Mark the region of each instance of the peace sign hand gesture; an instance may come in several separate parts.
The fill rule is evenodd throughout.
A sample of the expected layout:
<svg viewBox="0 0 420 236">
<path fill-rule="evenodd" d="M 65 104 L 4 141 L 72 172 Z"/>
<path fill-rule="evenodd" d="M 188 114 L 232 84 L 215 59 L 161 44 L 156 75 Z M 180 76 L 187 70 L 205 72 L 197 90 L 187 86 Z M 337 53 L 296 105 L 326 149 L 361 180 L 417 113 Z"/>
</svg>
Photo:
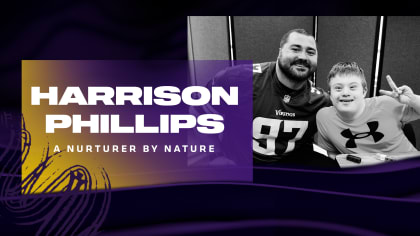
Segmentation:
<svg viewBox="0 0 420 236">
<path fill-rule="evenodd" d="M 416 99 L 416 95 L 413 92 L 411 88 L 406 85 L 400 86 L 402 87 L 397 87 L 392 78 L 388 75 L 387 74 L 386 78 L 389 85 L 392 90 L 392 91 L 381 90 L 379 91 L 382 95 L 386 95 L 394 98 L 400 102 L 400 103 L 409 105 L 410 106 L 414 105 Z"/>
</svg>

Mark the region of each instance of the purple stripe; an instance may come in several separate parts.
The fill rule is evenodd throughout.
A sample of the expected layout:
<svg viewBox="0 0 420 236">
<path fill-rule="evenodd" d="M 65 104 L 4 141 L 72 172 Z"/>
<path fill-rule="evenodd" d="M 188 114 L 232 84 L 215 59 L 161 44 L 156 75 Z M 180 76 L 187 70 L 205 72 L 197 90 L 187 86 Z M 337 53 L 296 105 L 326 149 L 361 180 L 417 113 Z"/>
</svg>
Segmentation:
<svg viewBox="0 0 420 236">
<path fill-rule="evenodd" d="M 294 187 L 277 185 L 261 184 L 251 183 L 243 182 L 245 183 L 235 182 L 196 182 L 192 183 L 179 183 L 169 184 L 155 185 L 134 187 L 122 188 L 116 188 L 112 189 L 112 192 L 121 191 L 132 191 L 144 189 L 165 188 L 173 188 L 185 186 L 190 186 L 209 185 L 213 186 L 220 185 L 233 185 L 237 186 L 260 187 L 267 188 L 288 190 L 308 192 L 335 195 L 354 197 L 372 199 L 383 200 L 387 201 L 408 202 L 420 202 L 420 199 L 406 199 L 389 197 L 369 195 L 341 192 L 334 191 L 306 188 Z M 58 197 L 66 194 L 56 193 L 51 194 L 32 194 L 23 196 L 5 197 L 1 197 L 0 200 L 19 200 L 23 198 L 45 198 Z M 74 194 L 89 194 L 89 192 L 79 192 L 77 193 L 71 193 Z M 96 190 L 97 193 L 105 192 L 107 191 L 101 190 Z"/>
<path fill-rule="evenodd" d="M 349 168 L 344 168 L 340 170 L 320 170 L 300 169 L 276 167 L 254 167 L 254 169 L 269 170 L 279 171 L 296 172 L 312 173 L 335 174 L 344 175 L 365 174 L 387 173 L 406 170 L 420 168 L 420 158 L 415 158 L 413 159 L 409 159 L 391 162 L 381 164 L 366 166 L 355 167 Z"/>
<path fill-rule="evenodd" d="M 109 236 L 116 235 L 165 235 L 200 233 L 216 231 L 231 230 L 239 229 L 260 228 L 274 227 L 281 228 L 296 228 L 312 230 L 322 230 L 341 233 L 360 235 L 381 236 L 386 235 L 381 233 L 362 228 L 328 222 L 315 221 L 288 219 L 267 219 L 265 220 L 247 220 L 231 222 L 211 222 L 189 223 L 168 224 L 149 227 L 145 227 L 140 229 L 124 230 L 116 232 L 102 233 L 100 234 Z"/>
</svg>

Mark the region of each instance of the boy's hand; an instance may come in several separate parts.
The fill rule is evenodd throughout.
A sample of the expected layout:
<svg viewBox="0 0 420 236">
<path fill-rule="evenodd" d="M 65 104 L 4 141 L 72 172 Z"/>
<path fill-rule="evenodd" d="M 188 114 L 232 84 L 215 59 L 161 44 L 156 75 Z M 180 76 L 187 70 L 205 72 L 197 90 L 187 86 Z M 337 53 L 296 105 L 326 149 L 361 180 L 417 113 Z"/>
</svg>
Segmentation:
<svg viewBox="0 0 420 236">
<path fill-rule="evenodd" d="M 393 81 L 391 77 L 388 75 L 386 77 L 388 83 L 392 90 L 393 91 L 379 90 L 380 94 L 385 95 L 392 97 L 396 99 L 401 103 L 409 105 L 413 102 L 414 102 L 416 96 L 413 92 L 411 88 L 405 85 L 398 87 L 396 85 Z"/>
</svg>

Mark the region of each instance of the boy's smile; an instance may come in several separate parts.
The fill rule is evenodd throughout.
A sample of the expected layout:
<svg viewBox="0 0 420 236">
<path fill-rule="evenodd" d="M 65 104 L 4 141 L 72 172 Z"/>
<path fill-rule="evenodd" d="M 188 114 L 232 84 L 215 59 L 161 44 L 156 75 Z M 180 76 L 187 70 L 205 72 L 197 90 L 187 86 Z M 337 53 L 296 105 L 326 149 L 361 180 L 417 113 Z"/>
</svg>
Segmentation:
<svg viewBox="0 0 420 236">
<path fill-rule="evenodd" d="M 331 88 L 330 97 L 332 102 L 337 111 L 341 117 L 352 120 L 358 118 L 362 114 L 364 110 L 365 104 L 364 97 L 365 99 L 366 92 L 362 85 L 362 79 L 358 75 L 348 74 L 338 74 L 330 79 L 330 90 Z"/>
</svg>

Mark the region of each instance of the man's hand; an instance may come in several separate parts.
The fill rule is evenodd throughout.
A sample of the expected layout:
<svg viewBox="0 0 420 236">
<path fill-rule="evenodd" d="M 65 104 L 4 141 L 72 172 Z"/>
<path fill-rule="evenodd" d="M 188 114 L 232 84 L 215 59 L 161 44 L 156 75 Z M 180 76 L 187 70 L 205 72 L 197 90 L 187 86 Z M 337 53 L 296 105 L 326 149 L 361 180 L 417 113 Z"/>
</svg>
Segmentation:
<svg viewBox="0 0 420 236">
<path fill-rule="evenodd" d="M 380 94 L 389 96 L 394 98 L 400 102 L 400 103 L 409 105 L 410 106 L 414 105 L 416 99 L 416 95 L 413 92 L 411 88 L 406 85 L 400 86 L 402 87 L 397 87 L 392 78 L 388 75 L 387 74 L 386 78 L 389 85 L 392 90 L 393 91 L 379 90 Z"/>
</svg>

